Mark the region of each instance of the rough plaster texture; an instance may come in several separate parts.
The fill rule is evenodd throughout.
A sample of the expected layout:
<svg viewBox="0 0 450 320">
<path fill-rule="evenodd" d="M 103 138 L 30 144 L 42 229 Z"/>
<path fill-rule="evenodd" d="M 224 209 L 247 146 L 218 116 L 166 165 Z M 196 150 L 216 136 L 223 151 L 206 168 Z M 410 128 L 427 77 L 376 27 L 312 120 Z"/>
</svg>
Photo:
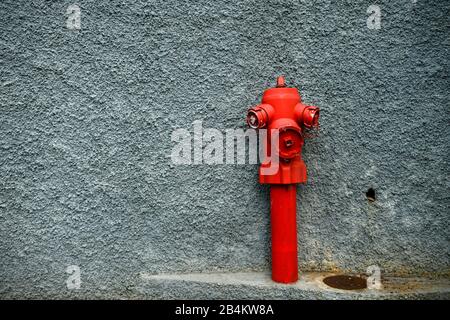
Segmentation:
<svg viewBox="0 0 450 320">
<path fill-rule="evenodd" d="M 268 187 L 257 184 L 257 165 L 175 166 L 170 162 L 171 134 L 175 128 L 189 128 L 194 120 L 203 120 L 204 127 L 243 128 L 246 108 L 259 102 L 264 89 L 273 85 L 276 75 L 285 74 L 290 85 L 299 87 L 304 101 L 322 107 L 320 137 L 306 142 L 303 155 L 309 170 L 309 184 L 298 188 L 298 209 L 299 262 L 302 270 L 334 270 L 364 272 L 367 266 L 377 263 L 384 273 L 448 275 L 449 267 L 449 76 L 449 3 L 445 1 L 198 1 L 81 1 L 81 31 L 66 29 L 66 9 L 73 1 L 4 0 L 0 2 L 0 297 L 135 297 L 140 272 L 156 273 L 262 271 L 270 268 Z M 66 288 L 66 266 L 77 265 L 81 268 L 82 289 L 70 291 Z M 382 7 L 381 30 L 368 30 L 366 8 L 375 2 Z M 364 194 L 369 187 L 376 189 L 377 201 L 369 203 Z"/>
</svg>

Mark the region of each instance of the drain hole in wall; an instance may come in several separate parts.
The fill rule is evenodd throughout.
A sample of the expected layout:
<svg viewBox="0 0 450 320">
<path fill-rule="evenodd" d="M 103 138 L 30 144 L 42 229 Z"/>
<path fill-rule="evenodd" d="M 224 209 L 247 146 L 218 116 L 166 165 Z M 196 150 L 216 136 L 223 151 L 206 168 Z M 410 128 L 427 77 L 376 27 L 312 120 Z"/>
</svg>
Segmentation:
<svg viewBox="0 0 450 320">
<path fill-rule="evenodd" d="M 363 289 L 367 288 L 367 280 L 364 278 L 359 276 L 341 275 L 337 275 L 333 276 L 330 276 L 323 279 L 323 282 L 327 285 L 334 288 L 346 290 L 356 290 Z"/>
<path fill-rule="evenodd" d="M 376 200 L 375 190 L 373 188 L 369 188 L 366 193 L 366 198 L 367 196 L 368 201 L 373 202 Z"/>
</svg>

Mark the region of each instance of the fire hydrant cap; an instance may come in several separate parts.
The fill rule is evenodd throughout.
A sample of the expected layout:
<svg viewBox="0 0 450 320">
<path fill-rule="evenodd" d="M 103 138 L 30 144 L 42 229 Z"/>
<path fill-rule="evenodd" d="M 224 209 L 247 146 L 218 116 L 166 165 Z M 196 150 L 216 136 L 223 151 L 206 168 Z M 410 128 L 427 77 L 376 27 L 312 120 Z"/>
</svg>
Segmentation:
<svg viewBox="0 0 450 320">
<path fill-rule="evenodd" d="M 284 76 L 281 76 L 277 77 L 277 82 L 276 87 L 281 88 L 279 87 L 284 87 L 288 86 L 286 85 Z"/>
</svg>

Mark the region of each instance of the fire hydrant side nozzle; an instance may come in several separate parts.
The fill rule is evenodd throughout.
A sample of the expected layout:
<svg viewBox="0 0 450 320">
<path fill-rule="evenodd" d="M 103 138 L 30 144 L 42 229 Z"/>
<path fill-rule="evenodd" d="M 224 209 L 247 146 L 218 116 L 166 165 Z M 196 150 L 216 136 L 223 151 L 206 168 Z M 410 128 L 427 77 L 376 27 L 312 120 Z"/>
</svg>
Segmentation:
<svg viewBox="0 0 450 320">
<path fill-rule="evenodd" d="M 317 128 L 319 123 L 320 108 L 303 104 L 297 88 L 287 88 L 284 77 L 279 76 L 276 87 L 267 89 L 263 94 L 262 103 L 248 110 L 246 119 L 249 126 L 255 129 L 267 129 L 268 133 L 263 145 L 270 154 L 270 161 L 262 161 L 259 171 L 259 181 L 263 184 L 270 184 L 272 264 L 272 279 L 277 282 L 286 283 L 297 282 L 298 276 L 296 209 L 296 183 L 306 183 L 307 179 L 306 166 L 301 158 L 301 154 L 306 130 Z M 275 172 L 266 169 L 274 164 L 277 169 Z M 275 134 L 277 138 L 276 142 L 272 139 Z M 269 159 L 269 153 L 265 156 Z M 277 156 L 273 157 L 274 152 Z"/>
</svg>

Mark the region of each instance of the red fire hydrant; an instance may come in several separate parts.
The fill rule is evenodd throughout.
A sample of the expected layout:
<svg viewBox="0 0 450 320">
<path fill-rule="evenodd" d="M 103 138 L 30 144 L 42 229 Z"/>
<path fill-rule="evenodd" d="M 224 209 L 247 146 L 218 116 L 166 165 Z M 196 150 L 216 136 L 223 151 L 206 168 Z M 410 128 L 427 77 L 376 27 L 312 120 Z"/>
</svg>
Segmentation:
<svg viewBox="0 0 450 320">
<path fill-rule="evenodd" d="M 297 89 L 286 87 L 284 77 L 280 76 L 277 80 L 277 87 L 268 89 L 264 92 L 261 104 L 248 110 L 247 122 L 250 127 L 256 129 L 267 129 L 267 135 L 265 141 L 266 157 L 267 161 L 263 160 L 259 171 L 259 181 L 263 184 L 270 184 L 271 212 L 272 273 L 272 279 L 277 282 L 286 283 L 296 282 L 298 278 L 296 209 L 296 184 L 307 182 L 306 166 L 301 157 L 301 153 L 304 142 L 305 130 L 318 128 L 319 108 L 314 106 L 308 106 L 302 103 Z M 276 170 L 270 170 L 269 166 Z"/>
</svg>

